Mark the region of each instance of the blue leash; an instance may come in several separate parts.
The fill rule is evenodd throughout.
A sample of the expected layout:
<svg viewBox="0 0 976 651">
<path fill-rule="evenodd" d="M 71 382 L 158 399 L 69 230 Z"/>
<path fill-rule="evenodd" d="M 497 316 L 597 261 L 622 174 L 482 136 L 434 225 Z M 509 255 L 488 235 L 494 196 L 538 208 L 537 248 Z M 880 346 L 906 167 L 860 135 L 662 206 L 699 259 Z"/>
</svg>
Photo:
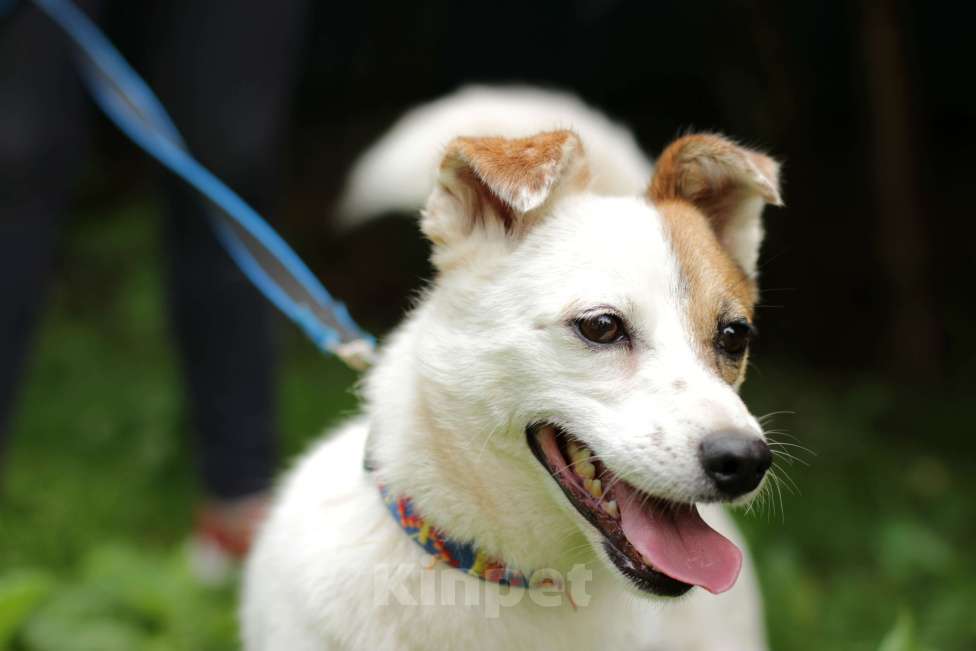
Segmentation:
<svg viewBox="0 0 976 651">
<path fill-rule="evenodd" d="M 192 157 L 177 129 L 156 96 L 90 19 L 69 0 L 34 0 L 35 4 L 65 31 L 78 48 L 80 69 L 87 87 L 96 103 L 115 125 L 143 150 L 210 200 L 214 207 L 213 223 L 218 237 L 236 264 L 265 297 L 302 329 L 320 350 L 334 353 L 351 367 L 361 370 L 373 361 L 376 340 L 355 323 L 342 303 L 336 301 L 291 248 L 247 203 Z"/>
</svg>

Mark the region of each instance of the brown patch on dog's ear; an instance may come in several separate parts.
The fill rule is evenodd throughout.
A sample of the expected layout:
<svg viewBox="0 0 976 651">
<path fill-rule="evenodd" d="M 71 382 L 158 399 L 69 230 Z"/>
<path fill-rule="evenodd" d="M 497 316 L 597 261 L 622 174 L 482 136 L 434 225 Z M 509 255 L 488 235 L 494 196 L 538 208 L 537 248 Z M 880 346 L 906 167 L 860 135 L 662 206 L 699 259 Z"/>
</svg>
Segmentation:
<svg viewBox="0 0 976 651">
<path fill-rule="evenodd" d="M 648 194 L 653 202 L 683 201 L 691 204 L 705 216 L 723 248 L 751 278 L 756 275 L 759 249 L 763 234 L 761 215 L 764 204 L 782 205 L 779 182 L 779 163 L 764 154 L 741 146 L 721 136 L 710 134 L 697 134 L 680 138 L 667 147 L 656 163 Z"/>
<path fill-rule="evenodd" d="M 518 139 L 495 137 L 473 138 L 457 138 L 448 145 L 439 172 L 438 184 L 428 201 L 421 228 L 436 246 L 452 245 L 467 236 L 478 226 L 518 235 L 530 225 L 534 216 L 561 190 L 584 188 L 590 179 L 582 145 L 577 135 L 571 131 L 561 130 Z"/>
</svg>

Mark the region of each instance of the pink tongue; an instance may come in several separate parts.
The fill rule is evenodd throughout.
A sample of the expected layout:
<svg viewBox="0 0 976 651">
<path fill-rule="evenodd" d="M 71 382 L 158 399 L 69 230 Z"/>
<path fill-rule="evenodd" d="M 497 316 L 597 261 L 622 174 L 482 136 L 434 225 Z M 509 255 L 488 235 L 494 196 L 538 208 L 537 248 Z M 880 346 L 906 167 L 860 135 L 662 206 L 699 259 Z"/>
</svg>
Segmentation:
<svg viewBox="0 0 976 651">
<path fill-rule="evenodd" d="M 627 539 L 655 569 L 677 580 L 702 587 L 715 594 L 726 591 L 734 585 L 742 565 L 742 553 L 734 544 L 706 524 L 695 507 L 682 505 L 671 511 L 652 501 L 641 506 L 641 496 L 621 480 L 614 488 L 614 496 L 621 509 L 622 530 Z"/>
</svg>

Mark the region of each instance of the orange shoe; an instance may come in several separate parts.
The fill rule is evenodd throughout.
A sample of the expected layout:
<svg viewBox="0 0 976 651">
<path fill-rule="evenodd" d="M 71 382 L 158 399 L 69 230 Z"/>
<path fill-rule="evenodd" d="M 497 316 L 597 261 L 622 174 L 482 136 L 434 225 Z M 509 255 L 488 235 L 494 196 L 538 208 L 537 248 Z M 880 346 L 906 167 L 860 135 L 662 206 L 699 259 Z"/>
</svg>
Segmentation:
<svg viewBox="0 0 976 651">
<path fill-rule="evenodd" d="M 187 542 L 187 555 L 191 573 L 204 584 L 214 586 L 226 585 L 234 578 L 251 545 L 257 531 L 266 516 L 270 503 L 270 496 L 263 493 L 234 500 L 209 500 L 198 509 L 195 519 L 194 531 Z"/>
</svg>

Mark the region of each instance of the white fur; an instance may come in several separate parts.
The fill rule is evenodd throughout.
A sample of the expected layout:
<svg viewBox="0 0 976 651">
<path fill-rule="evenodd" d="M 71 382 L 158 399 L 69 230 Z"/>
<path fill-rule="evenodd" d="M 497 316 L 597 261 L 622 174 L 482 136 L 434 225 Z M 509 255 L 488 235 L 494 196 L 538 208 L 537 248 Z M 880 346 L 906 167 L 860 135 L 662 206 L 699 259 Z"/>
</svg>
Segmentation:
<svg viewBox="0 0 976 651">
<path fill-rule="evenodd" d="M 289 477 L 248 563 L 241 614 L 245 647 L 251 651 L 325 649 L 371 650 L 468 649 L 582 650 L 612 648 L 682 651 L 757 651 L 765 648 L 758 594 L 749 562 L 732 591 L 716 597 L 698 590 L 676 601 L 651 600 L 637 593 L 604 556 L 597 531 L 574 510 L 526 445 L 526 426 L 543 420 L 558 424 L 583 440 L 610 468 L 644 491 L 676 500 L 696 501 L 708 490 L 696 453 L 702 435 L 730 426 L 762 434 L 736 393 L 698 358 L 685 321 L 679 269 L 654 206 L 638 196 L 611 197 L 589 190 L 562 194 L 545 205 L 545 214 L 517 238 L 490 224 L 470 232 L 449 266 L 440 264 L 440 274 L 419 305 L 390 338 L 365 383 L 366 411 L 305 457 Z M 588 604 L 539 605 L 537 590 L 507 589 L 437 565 L 393 522 L 377 490 L 377 482 L 412 498 L 418 511 L 457 540 L 472 540 L 487 553 L 525 571 L 548 567 L 566 576 L 580 563 L 592 572 Z M 632 349 L 592 350 L 566 325 L 579 315 L 610 305 L 634 326 Z M 595 179 L 612 176 L 592 151 L 614 152 L 623 141 L 619 160 L 632 159 L 631 138 L 614 125 L 602 132 L 581 135 Z M 388 597 L 390 581 L 417 600 L 443 580 L 478 595 L 476 603 L 409 605 Z M 701 507 L 709 522 L 742 545 L 733 524 L 718 507 Z M 426 211 L 448 221 L 456 207 L 435 191 Z M 376 475 L 361 469 L 367 431 Z M 386 144 L 406 157 L 416 145 L 394 140 Z M 643 181 L 622 194 L 637 195 L 647 183 L 647 164 Z M 434 139 L 427 138 L 414 153 L 423 158 Z M 455 101 L 479 115 L 463 93 Z M 415 123 L 425 134 L 441 127 Z M 469 134 L 455 119 L 449 128 Z"/>
</svg>

